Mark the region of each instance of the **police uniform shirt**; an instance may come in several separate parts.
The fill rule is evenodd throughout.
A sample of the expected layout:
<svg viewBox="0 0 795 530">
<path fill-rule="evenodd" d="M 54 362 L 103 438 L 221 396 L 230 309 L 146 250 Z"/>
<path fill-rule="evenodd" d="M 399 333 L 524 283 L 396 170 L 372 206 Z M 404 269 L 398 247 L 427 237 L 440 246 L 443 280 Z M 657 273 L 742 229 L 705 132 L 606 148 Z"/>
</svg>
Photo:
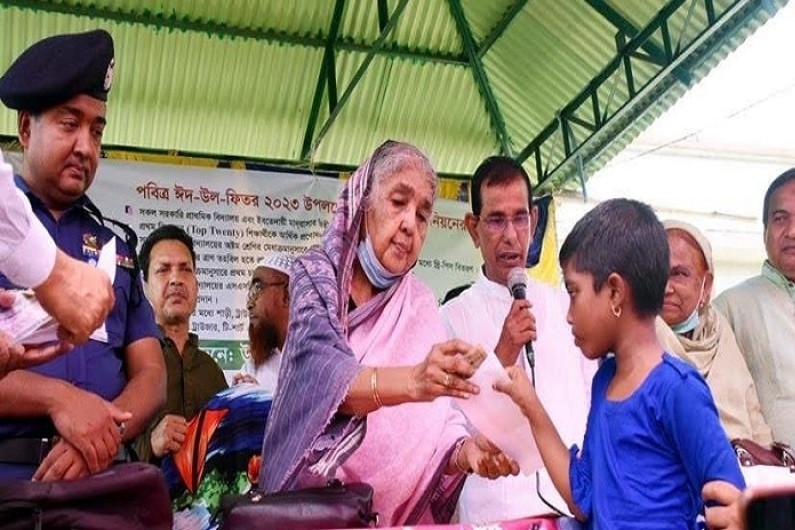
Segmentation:
<svg viewBox="0 0 795 530">
<path fill-rule="evenodd" d="M 29 369 L 43 375 L 67 381 L 79 388 L 96 394 L 109 401 L 115 399 L 125 387 L 127 379 L 124 369 L 124 350 L 126 346 L 140 339 L 149 337 L 160 338 L 151 306 L 144 296 L 140 278 L 133 278 L 129 249 L 123 241 L 117 237 L 117 267 L 114 283 L 115 304 L 105 323 L 108 337 L 107 343 L 92 339 L 48 363 Z M 112 230 L 103 226 L 83 208 L 90 201 L 85 195 L 56 221 L 45 206 L 29 189 L 21 177 L 15 176 L 16 184 L 28 196 L 34 213 L 55 241 L 58 247 L 73 258 L 89 262 L 97 259 L 99 250 L 114 234 Z M 40 436 L 48 437 L 54 434 L 54 428 L 49 418 L 0 421 L 0 438 Z M 0 275 L 0 288 L 15 288 L 5 275 Z M 133 281 L 138 283 L 138 291 L 133 299 Z M 25 256 L 30 260 L 35 260 L 38 256 Z"/>
</svg>

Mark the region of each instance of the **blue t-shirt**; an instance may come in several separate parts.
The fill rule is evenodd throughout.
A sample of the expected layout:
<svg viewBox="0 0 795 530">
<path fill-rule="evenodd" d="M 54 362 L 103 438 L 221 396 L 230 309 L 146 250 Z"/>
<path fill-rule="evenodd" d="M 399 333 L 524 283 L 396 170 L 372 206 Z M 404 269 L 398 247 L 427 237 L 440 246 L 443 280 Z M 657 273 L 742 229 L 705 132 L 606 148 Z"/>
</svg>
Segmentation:
<svg viewBox="0 0 795 530">
<path fill-rule="evenodd" d="M 115 304 L 106 321 L 108 343 L 92 340 L 49 362 L 29 369 L 40 374 L 67 381 L 79 388 L 96 394 L 109 401 L 115 399 L 123 390 L 127 382 L 124 366 L 124 350 L 126 346 L 140 339 L 149 337 L 160 338 L 161 334 L 156 326 L 151 306 L 144 296 L 140 278 L 133 277 L 130 250 L 121 238 L 117 238 L 117 267 L 113 285 L 115 298 Z M 113 231 L 97 222 L 85 207 L 91 203 L 85 196 L 56 220 L 41 201 L 32 193 L 21 178 L 16 176 L 16 184 L 28 196 L 34 213 L 41 221 L 60 249 L 73 258 L 89 262 L 97 259 L 99 250 L 114 235 Z M 49 437 L 55 434 L 52 422 L 46 417 L 25 419 L 12 418 L 0 420 L 0 439 L 19 437 Z M 24 478 L 32 476 L 36 467 L 0 464 L 0 481 L 11 477 Z M 15 288 L 5 276 L 0 273 L 0 288 Z"/>
<path fill-rule="evenodd" d="M 701 494 L 702 486 L 711 480 L 725 480 L 742 489 L 745 485 L 736 457 L 721 426 L 712 397 L 704 380 L 693 368 L 665 353 L 661 363 L 652 370 L 638 389 L 629 397 L 621 401 L 609 401 L 606 396 L 608 386 L 616 373 L 615 358 L 605 360 L 592 381 L 592 399 L 582 453 L 574 446 L 571 451 L 570 482 L 574 501 L 588 519 L 587 528 L 616 530 L 631 529 L 690 530 L 696 528 L 696 518 L 703 509 Z"/>
</svg>

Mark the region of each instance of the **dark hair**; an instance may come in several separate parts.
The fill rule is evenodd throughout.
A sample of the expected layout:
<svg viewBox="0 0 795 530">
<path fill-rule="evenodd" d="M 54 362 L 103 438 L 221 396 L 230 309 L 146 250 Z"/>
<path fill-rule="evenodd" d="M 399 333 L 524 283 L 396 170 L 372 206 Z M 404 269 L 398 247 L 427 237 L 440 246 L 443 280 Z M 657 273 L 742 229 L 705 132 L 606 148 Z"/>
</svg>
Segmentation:
<svg viewBox="0 0 795 530">
<path fill-rule="evenodd" d="M 480 215 L 482 208 L 482 186 L 489 186 L 506 184 L 520 179 L 525 182 L 528 193 L 528 208 L 532 207 L 533 196 L 531 183 L 528 174 L 520 163 L 511 157 L 503 156 L 492 156 L 487 158 L 478 166 L 473 176 L 471 190 L 471 198 L 472 214 Z"/>
<path fill-rule="evenodd" d="M 763 224 L 764 228 L 767 228 L 770 211 L 770 203 L 775 192 L 789 182 L 795 180 L 795 168 L 791 168 L 780 175 L 770 184 L 765 194 L 763 208 Z"/>
<path fill-rule="evenodd" d="M 561 268 L 571 261 L 576 271 L 593 274 L 594 280 L 594 290 L 599 291 L 611 273 L 618 273 L 630 286 L 635 312 L 642 317 L 657 315 L 662 307 L 665 289 L 669 274 L 669 248 L 665 231 L 652 209 L 646 204 L 628 199 L 613 199 L 601 203 L 578 221 L 562 245 L 559 256 Z"/>
<path fill-rule="evenodd" d="M 149 234 L 142 244 L 139 257 L 143 274 L 144 280 L 148 282 L 150 260 L 152 248 L 158 243 L 165 240 L 176 240 L 184 244 L 189 250 L 191 257 L 193 266 L 195 267 L 196 259 L 192 237 L 186 233 L 184 229 L 175 225 L 164 225 L 159 227 Z"/>
</svg>

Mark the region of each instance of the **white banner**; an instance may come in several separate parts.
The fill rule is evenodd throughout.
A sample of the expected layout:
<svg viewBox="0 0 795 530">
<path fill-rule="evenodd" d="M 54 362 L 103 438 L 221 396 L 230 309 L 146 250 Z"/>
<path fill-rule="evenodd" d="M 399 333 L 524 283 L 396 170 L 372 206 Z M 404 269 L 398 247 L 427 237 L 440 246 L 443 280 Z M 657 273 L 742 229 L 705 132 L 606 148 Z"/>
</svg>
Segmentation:
<svg viewBox="0 0 795 530">
<path fill-rule="evenodd" d="M 183 227 L 194 239 L 199 290 L 198 305 L 192 320 L 192 329 L 225 369 L 237 368 L 246 354 L 247 324 L 246 293 L 251 274 L 258 261 L 271 252 L 286 252 L 295 255 L 318 243 L 331 218 L 336 200 L 344 184 L 342 180 L 296 174 L 193 167 L 107 160 L 102 160 L 95 180 L 88 194 L 105 215 L 130 225 L 137 233 L 141 242 L 155 228 L 164 224 L 173 224 Z M 464 228 L 463 217 L 469 206 L 465 203 L 439 199 L 429 234 L 417 267 L 417 274 L 429 284 L 440 300 L 451 287 L 472 282 L 481 260 Z"/>
</svg>

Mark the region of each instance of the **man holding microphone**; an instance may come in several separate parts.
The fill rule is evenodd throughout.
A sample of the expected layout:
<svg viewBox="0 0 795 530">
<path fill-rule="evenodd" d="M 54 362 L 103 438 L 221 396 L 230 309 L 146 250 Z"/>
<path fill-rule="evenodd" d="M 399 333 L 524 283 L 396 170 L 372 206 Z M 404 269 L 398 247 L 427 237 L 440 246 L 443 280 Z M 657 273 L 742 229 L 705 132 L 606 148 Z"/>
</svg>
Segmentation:
<svg viewBox="0 0 795 530">
<path fill-rule="evenodd" d="M 582 443 L 590 400 L 590 381 L 597 366 L 585 359 L 575 345 L 566 317 L 569 301 L 564 291 L 527 279 L 524 269 L 538 214 L 532 202 L 532 190 L 528 175 L 519 163 L 509 157 L 495 156 L 484 160 L 474 173 L 471 196 L 472 212 L 466 215 L 465 222 L 474 245 L 480 250 L 484 262 L 479 276 L 473 285 L 441 308 L 441 316 L 452 337 L 480 346 L 499 359 L 503 366 L 522 365 L 532 376 L 531 361 L 535 364 L 535 378 L 538 395 L 549 407 L 549 414 L 567 444 Z M 537 476 L 520 474 L 491 481 L 472 476 L 468 477 L 459 501 L 460 521 L 475 524 L 526 517 L 565 509 L 565 504 L 559 497 L 546 472 L 541 469 Z M 521 280 L 527 281 L 525 296 L 521 296 Z M 513 293 L 508 283 L 514 283 Z"/>
</svg>

